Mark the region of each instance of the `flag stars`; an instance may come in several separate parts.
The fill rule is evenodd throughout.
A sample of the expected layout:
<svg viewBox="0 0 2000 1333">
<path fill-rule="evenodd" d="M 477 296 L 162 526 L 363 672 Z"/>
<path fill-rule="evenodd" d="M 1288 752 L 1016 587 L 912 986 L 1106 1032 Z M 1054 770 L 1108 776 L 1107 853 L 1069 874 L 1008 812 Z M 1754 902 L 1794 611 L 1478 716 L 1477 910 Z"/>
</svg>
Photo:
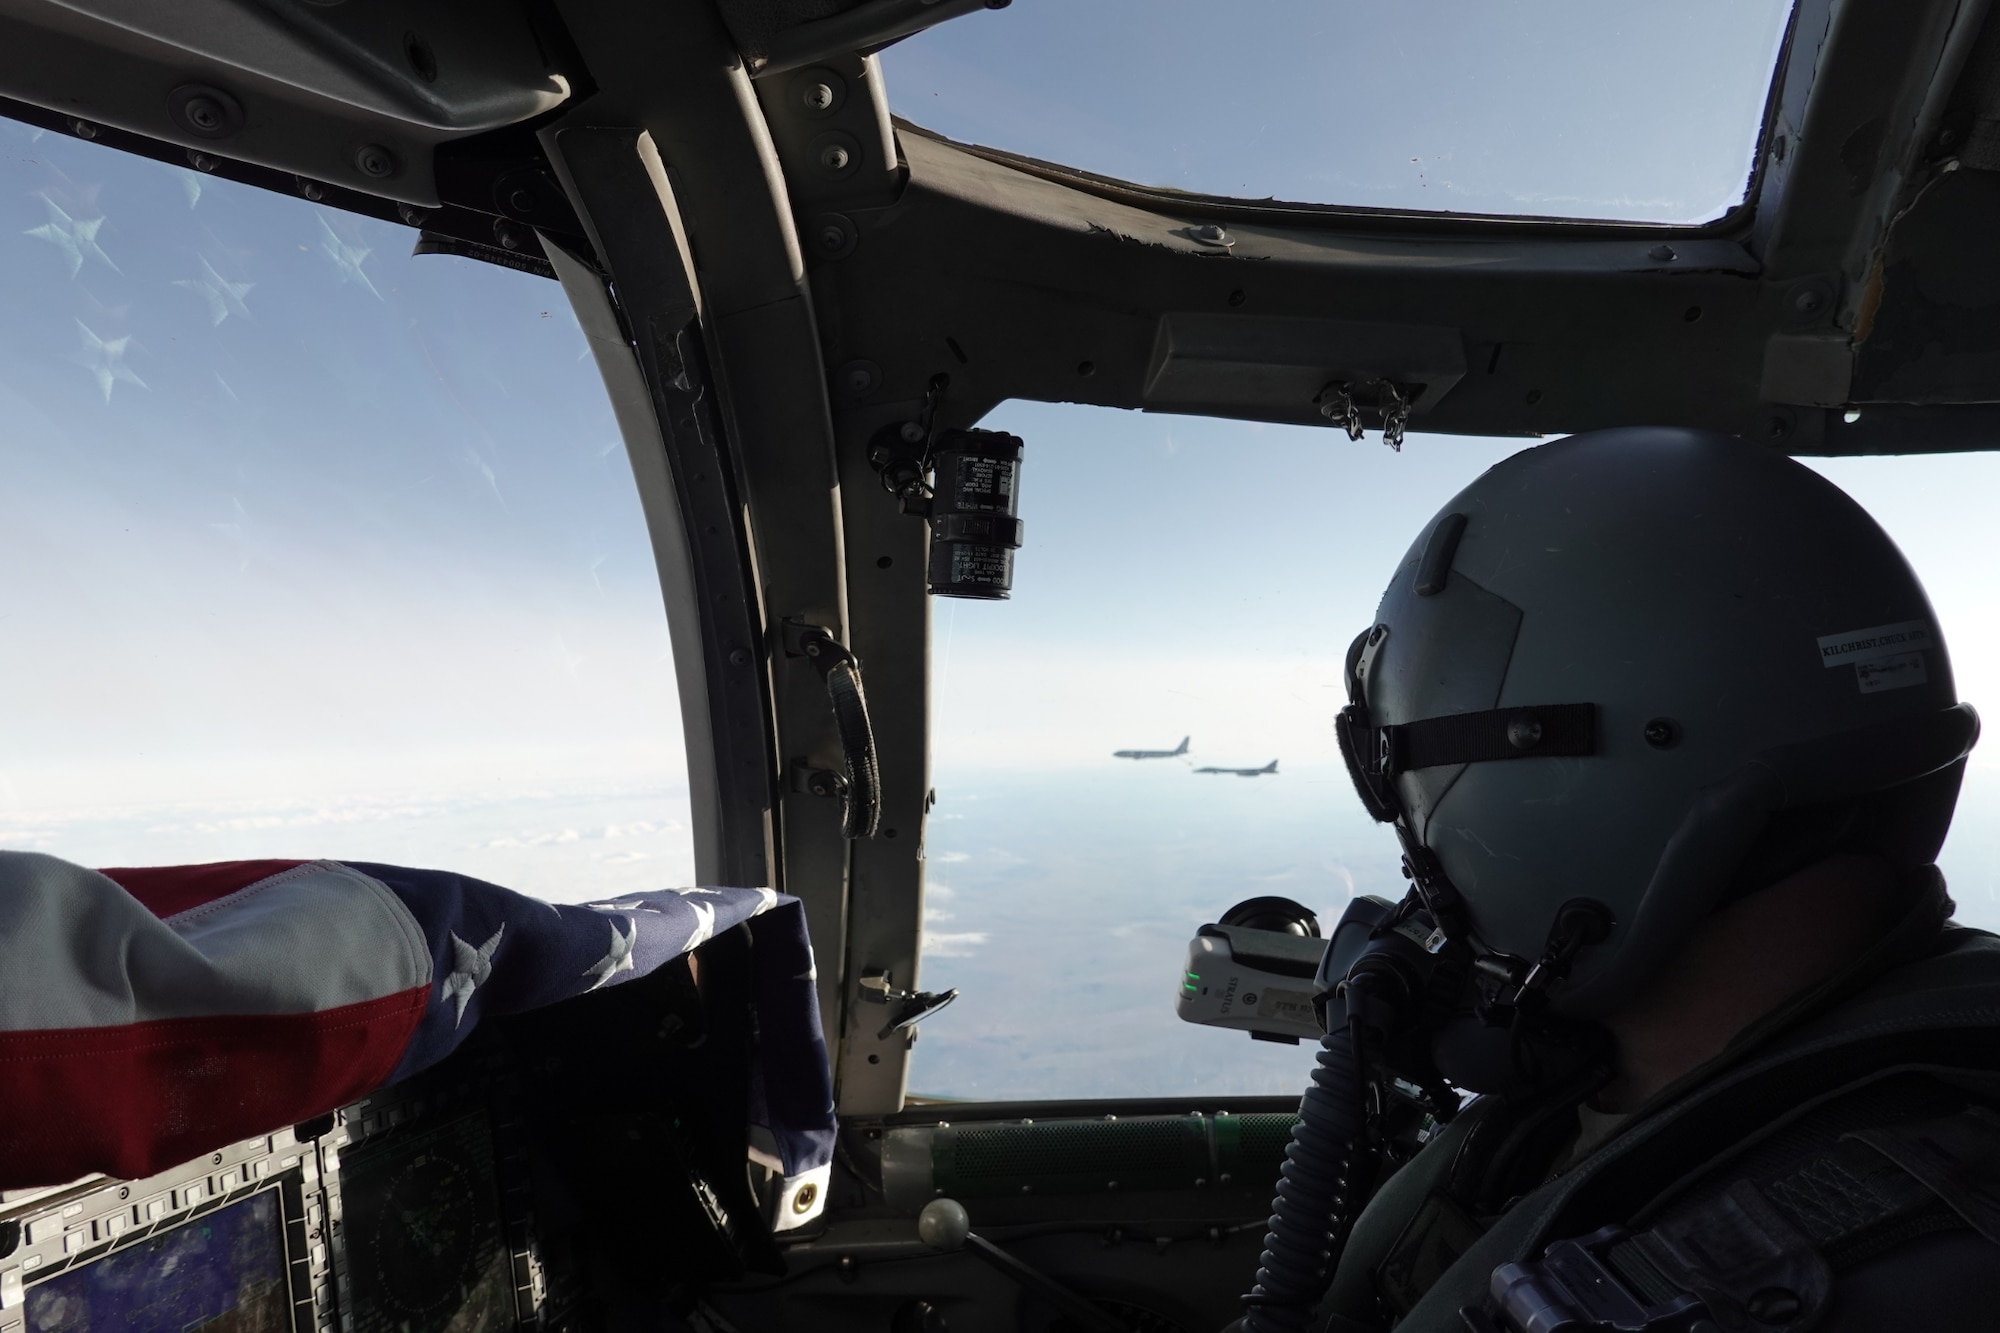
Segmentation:
<svg viewBox="0 0 2000 1333">
<path fill-rule="evenodd" d="M 84 222 L 76 219 L 44 194 L 42 199 L 49 216 L 48 223 L 27 230 L 25 234 L 45 240 L 54 245 L 62 252 L 67 262 L 70 276 L 75 279 L 87 259 L 100 262 L 115 272 L 123 273 L 97 243 L 97 235 L 105 220 L 102 216 Z"/>
<path fill-rule="evenodd" d="M 128 336 L 105 340 L 77 319 L 83 342 L 82 364 L 91 372 L 106 403 L 110 401 L 114 383 L 123 382 L 143 389 L 149 387 L 125 364 L 124 357 L 132 339 Z"/>
<path fill-rule="evenodd" d="M 345 283 L 357 283 L 380 301 L 381 296 L 361 267 L 362 262 L 373 252 L 369 247 L 350 244 L 339 237 L 321 214 L 318 219 L 322 235 L 320 250 L 335 264 L 340 280 Z"/>
<path fill-rule="evenodd" d="M 203 297 L 208 303 L 212 326 L 219 326 L 231 313 L 247 320 L 251 318 L 242 298 L 256 285 L 252 283 L 232 283 L 223 278 L 206 259 L 201 258 L 203 277 L 177 280 L 173 284 Z"/>
<path fill-rule="evenodd" d="M 440 1000 L 450 999 L 456 1002 L 455 1027 L 461 1024 L 466 1008 L 476 989 L 488 980 L 492 972 L 492 958 L 505 930 L 504 922 L 487 940 L 476 948 L 451 931 L 450 938 L 453 954 L 453 970 L 446 978 L 440 990 Z"/>
<path fill-rule="evenodd" d="M 595 978 L 590 990 L 604 986 L 618 973 L 636 970 L 632 954 L 637 932 L 636 918 L 610 918 L 611 942 L 605 955 L 581 975 Z M 630 928 L 626 933 L 620 934 L 619 923 L 621 919 L 626 921 Z"/>
</svg>

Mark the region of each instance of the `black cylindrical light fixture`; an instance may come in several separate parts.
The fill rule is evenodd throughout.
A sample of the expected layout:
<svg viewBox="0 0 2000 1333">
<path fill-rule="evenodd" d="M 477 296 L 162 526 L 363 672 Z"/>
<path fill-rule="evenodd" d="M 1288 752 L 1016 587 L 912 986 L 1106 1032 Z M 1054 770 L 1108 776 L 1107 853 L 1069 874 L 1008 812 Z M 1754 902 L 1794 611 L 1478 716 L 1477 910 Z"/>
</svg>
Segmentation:
<svg viewBox="0 0 2000 1333">
<path fill-rule="evenodd" d="M 1017 514 L 1023 440 L 1008 433 L 985 430 L 950 430 L 940 432 L 931 450 L 935 477 L 930 525 L 931 542 L 927 575 L 931 594 L 993 601 L 1010 597 L 1015 550 L 1022 546 L 1023 526 Z"/>
</svg>

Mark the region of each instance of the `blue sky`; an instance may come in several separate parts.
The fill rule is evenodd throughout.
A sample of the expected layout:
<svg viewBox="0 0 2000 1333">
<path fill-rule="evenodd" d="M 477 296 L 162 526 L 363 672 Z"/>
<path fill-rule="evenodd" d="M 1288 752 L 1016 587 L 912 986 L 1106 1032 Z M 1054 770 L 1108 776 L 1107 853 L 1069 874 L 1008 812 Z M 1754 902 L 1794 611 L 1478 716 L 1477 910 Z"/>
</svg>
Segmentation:
<svg viewBox="0 0 2000 1333">
<path fill-rule="evenodd" d="M 560 897 L 584 897 L 690 875 L 679 717 L 652 559 L 622 446 L 583 339 L 555 283 L 470 261 L 409 254 L 416 233 L 19 126 L 0 125 L 0 643 L 0 834 L 95 863 L 250 855 L 379 855 L 378 842 Z M 573 804 L 583 794 L 612 804 L 597 812 Z"/>
<path fill-rule="evenodd" d="M 1233 0 L 1016 0 L 1007 8 L 955 20 L 883 53 L 893 111 L 943 134 L 1135 181 L 1208 193 L 1376 207 L 1691 222 L 1715 218 L 1741 198 L 1789 5 L 1785 0 L 1688 0 L 1668 7 L 1634 0 Z"/>
</svg>

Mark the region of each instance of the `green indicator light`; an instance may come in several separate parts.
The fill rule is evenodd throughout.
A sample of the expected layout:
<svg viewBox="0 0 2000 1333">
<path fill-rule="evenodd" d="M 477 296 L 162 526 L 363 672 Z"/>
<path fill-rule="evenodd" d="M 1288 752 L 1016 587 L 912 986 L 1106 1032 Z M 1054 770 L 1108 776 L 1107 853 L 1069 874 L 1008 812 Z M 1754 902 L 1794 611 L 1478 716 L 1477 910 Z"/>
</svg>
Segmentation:
<svg viewBox="0 0 2000 1333">
<path fill-rule="evenodd" d="M 1200 981 L 1200 975 L 1190 971 L 1185 973 L 1184 974 L 1188 980 L 1196 982 Z"/>
<path fill-rule="evenodd" d="M 1191 983 L 1183 983 L 1183 989 L 1189 992 L 1198 992 L 1198 987 Z"/>
</svg>

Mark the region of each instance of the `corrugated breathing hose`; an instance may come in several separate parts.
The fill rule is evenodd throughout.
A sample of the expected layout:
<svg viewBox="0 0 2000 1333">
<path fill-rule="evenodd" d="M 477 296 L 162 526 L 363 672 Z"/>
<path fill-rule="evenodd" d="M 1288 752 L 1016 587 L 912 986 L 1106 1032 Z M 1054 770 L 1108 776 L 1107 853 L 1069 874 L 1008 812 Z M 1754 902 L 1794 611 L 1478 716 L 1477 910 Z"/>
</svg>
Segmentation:
<svg viewBox="0 0 2000 1333">
<path fill-rule="evenodd" d="M 1368 1133 L 1367 1086 L 1359 1015 L 1323 1039 L 1281 1171 L 1255 1287 L 1245 1299 L 1244 1333 L 1304 1333 L 1315 1305 L 1330 1283 L 1354 1216 L 1352 1191 L 1363 1183 L 1374 1152 Z"/>
</svg>

